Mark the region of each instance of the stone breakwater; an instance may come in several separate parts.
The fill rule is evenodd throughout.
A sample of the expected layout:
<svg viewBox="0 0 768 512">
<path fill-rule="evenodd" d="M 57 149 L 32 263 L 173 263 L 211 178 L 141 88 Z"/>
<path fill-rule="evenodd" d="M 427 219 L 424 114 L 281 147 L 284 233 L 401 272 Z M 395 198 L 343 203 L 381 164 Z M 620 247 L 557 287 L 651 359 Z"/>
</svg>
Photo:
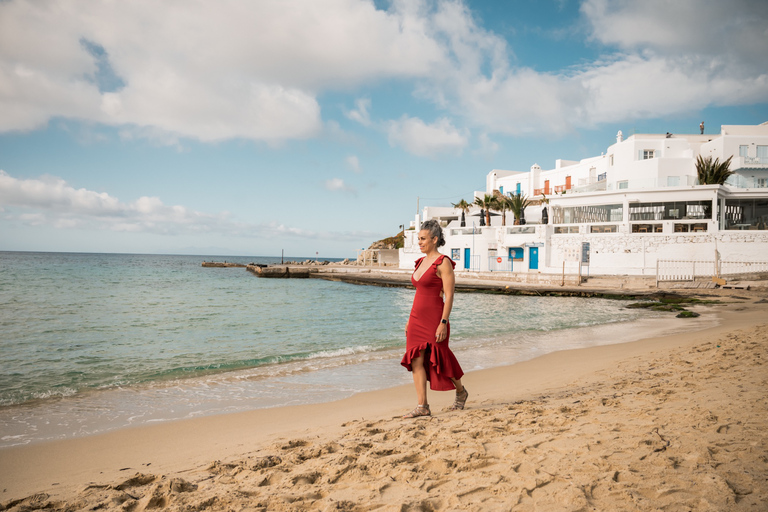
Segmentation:
<svg viewBox="0 0 768 512">
<path fill-rule="evenodd" d="M 309 278 L 310 274 L 319 272 L 317 268 L 284 266 L 267 266 L 252 264 L 246 266 L 246 270 L 253 273 L 258 277 L 271 278 Z"/>
</svg>

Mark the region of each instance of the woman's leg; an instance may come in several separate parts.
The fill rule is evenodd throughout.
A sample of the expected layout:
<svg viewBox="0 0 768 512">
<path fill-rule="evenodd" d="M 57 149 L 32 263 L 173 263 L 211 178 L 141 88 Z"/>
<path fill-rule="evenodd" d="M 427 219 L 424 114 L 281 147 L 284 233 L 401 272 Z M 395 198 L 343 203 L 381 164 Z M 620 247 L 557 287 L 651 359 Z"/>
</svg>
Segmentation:
<svg viewBox="0 0 768 512">
<path fill-rule="evenodd" d="M 451 380 L 455 386 L 457 394 L 459 394 L 463 393 L 464 389 L 464 388 L 461 382 L 461 379 L 455 379 L 451 378 Z"/>
<path fill-rule="evenodd" d="M 413 379 L 417 395 L 418 405 L 427 406 L 427 376 L 425 366 L 424 368 L 425 351 L 421 350 L 420 355 L 411 361 Z"/>
<path fill-rule="evenodd" d="M 461 379 L 456 379 L 450 378 L 456 388 L 456 397 L 453 405 L 447 409 L 452 410 L 463 410 L 466 402 L 468 398 L 468 392 L 461 382 Z"/>
</svg>

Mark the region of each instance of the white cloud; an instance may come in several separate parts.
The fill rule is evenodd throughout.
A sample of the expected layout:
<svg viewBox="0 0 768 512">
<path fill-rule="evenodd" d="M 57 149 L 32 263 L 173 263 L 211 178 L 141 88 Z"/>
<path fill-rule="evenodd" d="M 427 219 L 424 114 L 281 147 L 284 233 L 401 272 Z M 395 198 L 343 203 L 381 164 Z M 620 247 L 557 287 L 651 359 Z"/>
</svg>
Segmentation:
<svg viewBox="0 0 768 512">
<path fill-rule="evenodd" d="M 330 191 L 337 191 L 355 193 L 356 191 L 354 188 L 346 184 L 343 179 L 339 178 L 333 178 L 322 182 L 325 188 Z"/>
<path fill-rule="evenodd" d="M 346 162 L 349 167 L 353 172 L 358 173 L 358 174 L 363 172 L 362 171 L 358 157 L 354 155 L 351 155 L 346 158 Z"/>
<path fill-rule="evenodd" d="M 391 146 L 398 146 L 415 155 L 431 157 L 459 155 L 468 142 L 468 135 L 466 130 L 458 130 L 448 119 L 442 118 L 431 124 L 427 124 L 419 118 L 404 116 L 396 121 L 390 121 L 388 133 Z"/>
<path fill-rule="evenodd" d="M 356 108 L 350 111 L 346 111 L 345 114 L 348 118 L 357 122 L 366 127 L 371 125 L 369 110 L 371 105 L 371 100 L 367 98 L 356 99 Z"/>
<path fill-rule="evenodd" d="M 212 214 L 192 210 L 180 205 L 165 205 L 160 198 L 145 196 L 131 202 L 123 202 L 108 194 L 82 189 L 76 189 L 61 179 L 48 176 L 35 179 L 16 179 L 0 169 L 0 204 L 4 205 L 0 213 L 0 218 L 30 226 L 48 225 L 64 229 L 80 228 L 135 233 L 147 233 L 177 235 L 205 233 L 245 237 L 259 236 L 270 237 L 286 235 L 308 238 L 331 238 L 340 234 L 317 233 L 272 222 L 253 224 L 234 221 L 227 212 Z"/>
<path fill-rule="evenodd" d="M 485 158 L 490 158 L 494 156 L 499 149 L 499 144 L 495 142 L 485 133 L 481 133 L 478 137 L 479 146 L 474 153 Z"/>
<path fill-rule="evenodd" d="M 748 63 L 764 70 L 768 59 L 765 49 L 768 4 L 761 0 L 731 0 L 727 2 L 716 0 L 677 0 L 673 3 L 662 0 L 647 0 L 643 2 L 628 0 L 585 0 L 580 8 L 590 25 L 592 38 L 604 44 L 615 45 L 626 51 L 641 52 L 649 49 L 660 55 L 673 56 L 683 54 L 727 58 L 729 65 L 741 66 Z"/>
<path fill-rule="evenodd" d="M 529 68 L 511 66 L 510 50 L 501 38 L 478 27 L 460 4 L 441 4 L 432 26 L 437 38 L 443 37 L 452 64 L 435 71 L 432 80 L 421 80 L 417 93 L 419 97 L 428 99 L 470 124 L 490 134 L 564 133 L 576 128 L 611 122 L 657 117 L 713 106 L 763 103 L 768 95 L 768 52 L 764 51 L 768 4 L 758 0 L 739 0 L 733 3 L 691 0 L 670 3 L 663 0 L 609 2 L 605 0 L 586 0 L 581 7 L 584 19 L 592 30 L 591 39 L 607 46 L 602 58 L 557 72 L 543 73 Z"/>
<path fill-rule="evenodd" d="M 425 33 L 420 10 L 396 4 L 388 11 L 377 10 L 372 2 L 357 0 L 330 0 L 322 2 L 299 0 L 193 2 L 136 0 L 131 2 L 99 1 L 83 4 L 77 0 L 46 2 L 11 0 L 0 3 L 0 130 L 28 130 L 42 126 L 52 117 L 63 116 L 111 124 L 150 127 L 206 141 L 237 137 L 264 140 L 311 137 L 322 129 L 317 91 L 361 85 L 381 78 L 423 76 L 444 56 L 441 47 Z M 104 49 L 102 64 L 107 63 L 123 88 L 101 93 L 95 79 L 99 64 L 82 40 Z"/>
<path fill-rule="evenodd" d="M 600 59 L 558 72 L 544 73 L 514 65 L 506 40 L 478 25 L 467 5 L 453 0 L 394 0 L 387 10 L 378 10 L 370 0 L 284 0 L 196 2 L 136 0 L 129 2 L 62 0 L 51 1 L 5 0 L 0 7 L 0 132 L 40 128 L 55 116 L 120 126 L 122 133 L 177 145 L 182 137 L 210 141 L 241 138 L 277 143 L 287 139 L 315 137 L 324 130 L 319 96 L 326 91 L 348 91 L 393 80 L 413 87 L 416 98 L 430 101 L 454 120 L 488 133 L 564 132 L 576 127 L 670 114 L 713 105 L 734 105 L 763 102 L 768 95 L 768 52 L 764 52 L 768 4 L 762 0 L 647 0 L 583 0 L 581 11 L 591 42 L 606 52 Z M 369 97 L 362 97 L 345 116 L 364 126 L 372 126 Z M 98 79 L 109 68 L 114 86 L 107 92 Z M 433 153 L 428 143 L 414 146 L 418 154 Z M 456 135 L 446 146 L 464 147 Z M 93 55 L 96 47 L 103 49 L 103 55 Z"/>
</svg>

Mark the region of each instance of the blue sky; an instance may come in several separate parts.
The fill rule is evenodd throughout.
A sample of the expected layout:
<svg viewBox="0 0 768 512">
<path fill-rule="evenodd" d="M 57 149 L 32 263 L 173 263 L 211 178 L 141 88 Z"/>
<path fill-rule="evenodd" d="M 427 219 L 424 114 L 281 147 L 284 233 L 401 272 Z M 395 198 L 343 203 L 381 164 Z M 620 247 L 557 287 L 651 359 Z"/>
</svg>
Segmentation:
<svg viewBox="0 0 768 512">
<path fill-rule="evenodd" d="M 483 189 L 486 175 L 492 169 L 527 170 L 535 163 L 551 169 L 556 158 L 575 160 L 601 154 L 615 139 L 615 133 L 696 133 L 703 119 L 708 133 L 718 133 L 721 124 L 757 124 L 768 121 L 768 4 L 763 1 L 675 0 L 619 1 L 597 0 L 490 1 L 270 0 L 83 2 L 76 0 L 0 1 L 0 250 L 265 255 L 351 257 L 377 239 L 393 235 L 416 214 L 416 205 L 448 205 Z"/>
</svg>

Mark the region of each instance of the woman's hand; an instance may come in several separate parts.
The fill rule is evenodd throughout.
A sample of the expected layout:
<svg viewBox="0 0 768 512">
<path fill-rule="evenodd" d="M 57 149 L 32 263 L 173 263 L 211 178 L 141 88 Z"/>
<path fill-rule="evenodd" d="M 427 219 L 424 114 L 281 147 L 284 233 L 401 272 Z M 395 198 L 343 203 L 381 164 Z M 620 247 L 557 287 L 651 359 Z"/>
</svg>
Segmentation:
<svg viewBox="0 0 768 512">
<path fill-rule="evenodd" d="M 445 340 L 447 336 L 447 324 L 440 323 L 436 331 L 436 342 L 441 342 Z"/>
<path fill-rule="evenodd" d="M 406 323 L 405 330 L 405 334 L 407 338 L 407 334 L 409 322 L 408 320 Z"/>
</svg>

